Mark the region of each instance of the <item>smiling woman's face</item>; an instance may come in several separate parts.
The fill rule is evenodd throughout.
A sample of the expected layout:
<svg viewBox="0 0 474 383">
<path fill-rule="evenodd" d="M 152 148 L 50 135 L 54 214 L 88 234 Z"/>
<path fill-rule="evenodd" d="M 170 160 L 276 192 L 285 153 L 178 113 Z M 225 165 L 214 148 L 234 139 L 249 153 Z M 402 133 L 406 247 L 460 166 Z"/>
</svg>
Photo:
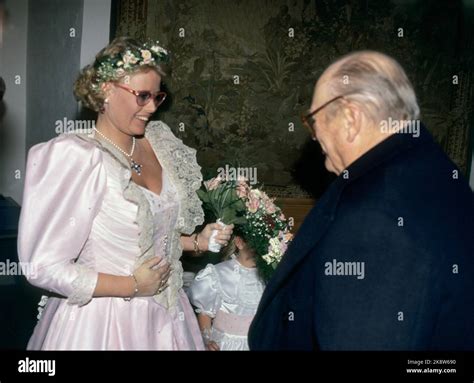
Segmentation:
<svg viewBox="0 0 474 383">
<path fill-rule="evenodd" d="M 136 96 L 128 91 L 111 83 L 108 85 L 106 93 L 108 99 L 108 103 L 105 109 L 105 117 L 111 122 L 114 127 L 127 134 L 137 136 L 145 134 L 145 127 L 152 114 L 156 111 L 156 107 L 152 99 L 144 106 L 139 106 L 136 100 Z M 161 76 L 153 70 L 145 72 L 141 72 L 131 75 L 125 77 L 121 84 L 130 89 L 138 91 L 148 91 L 154 94 L 160 90 Z"/>
</svg>

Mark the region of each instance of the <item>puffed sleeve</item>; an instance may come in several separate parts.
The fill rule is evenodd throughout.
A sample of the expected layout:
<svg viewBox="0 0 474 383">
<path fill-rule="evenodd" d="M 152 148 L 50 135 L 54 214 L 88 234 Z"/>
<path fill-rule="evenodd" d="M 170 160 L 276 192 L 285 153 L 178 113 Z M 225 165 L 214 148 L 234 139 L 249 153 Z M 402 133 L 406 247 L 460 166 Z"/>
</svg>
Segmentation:
<svg viewBox="0 0 474 383">
<path fill-rule="evenodd" d="M 214 318 L 221 305 L 221 294 L 219 281 L 217 272 L 213 264 L 208 264 L 206 268 L 200 271 L 197 275 L 190 288 L 189 293 L 191 303 L 196 307 L 196 312 L 205 314 L 212 318 Z"/>
<path fill-rule="evenodd" d="M 19 224 L 18 247 L 19 258 L 25 275 L 30 283 L 36 286 L 67 297 L 69 304 L 82 306 L 90 301 L 97 282 L 98 273 L 78 262 L 82 249 L 90 233 L 93 221 L 100 208 L 106 188 L 106 174 L 102 162 L 102 152 L 91 143 L 68 133 L 46 142 L 36 145 L 30 149 L 27 161 L 24 194 Z"/>
</svg>

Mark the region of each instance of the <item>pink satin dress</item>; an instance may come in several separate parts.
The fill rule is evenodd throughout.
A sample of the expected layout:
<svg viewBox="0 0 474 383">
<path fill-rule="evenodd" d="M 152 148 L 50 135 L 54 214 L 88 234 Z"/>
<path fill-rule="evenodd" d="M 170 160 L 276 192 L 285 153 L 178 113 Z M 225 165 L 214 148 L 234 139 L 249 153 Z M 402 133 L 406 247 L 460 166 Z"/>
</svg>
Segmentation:
<svg viewBox="0 0 474 383">
<path fill-rule="evenodd" d="M 36 146 L 29 151 L 18 243 L 20 261 L 28 264 L 30 273 L 27 277 L 30 283 L 52 292 L 56 297 L 49 297 L 28 345 L 28 349 L 35 350 L 196 350 L 204 348 L 196 317 L 184 292 L 179 288 L 177 303 L 167 309 L 151 297 L 136 297 L 129 301 L 116 297 L 92 297 L 99 273 L 130 275 L 140 250 L 138 244 L 137 205 L 123 198 L 119 177 L 130 177 L 130 173 L 124 173 L 110 154 L 89 143 L 66 134 Z M 167 240 L 177 218 L 179 205 L 173 185 L 164 168 L 163 189 L 160 196 L 142 187 L 153 214 L 155 255 L 166 256 Z"/>
</svg>

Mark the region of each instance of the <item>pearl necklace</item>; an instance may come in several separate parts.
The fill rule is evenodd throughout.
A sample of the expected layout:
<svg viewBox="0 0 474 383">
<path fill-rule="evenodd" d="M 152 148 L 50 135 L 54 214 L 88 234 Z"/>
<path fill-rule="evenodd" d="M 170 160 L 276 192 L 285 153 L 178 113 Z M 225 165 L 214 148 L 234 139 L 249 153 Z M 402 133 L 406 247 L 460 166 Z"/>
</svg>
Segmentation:
<svg viewBox="0 0 474 383">
<path fill-rule="evenodd" d="M 141 171 L 142 165 L 135 162 L 133 158 L 132 158 L 135 148 L 136 142 L 136 138 L 132 136 L 132 148 L 130 154 L 126 152 L 96 128 L 94 126 L 93 130 L 97 132 L 102 137 L 127 157 L 131 160 L 131 167 L 139 176 L 141 175 Z"/>
</svg>

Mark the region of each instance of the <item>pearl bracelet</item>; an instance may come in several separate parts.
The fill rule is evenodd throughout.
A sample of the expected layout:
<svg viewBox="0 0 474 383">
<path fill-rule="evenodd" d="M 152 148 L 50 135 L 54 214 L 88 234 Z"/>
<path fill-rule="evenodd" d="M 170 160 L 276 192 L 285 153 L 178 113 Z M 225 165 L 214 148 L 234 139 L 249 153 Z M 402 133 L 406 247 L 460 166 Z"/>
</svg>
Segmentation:
<svg viewBox="0 0 474 383">
<path fill-rule="evenodd" d="M 125 301 L 129 301 L 134 298 L 137 294 L 139 290 L 138 289 L 138 282 L 134 274 L 133 273 L 129 275 L 134 279 L 135 285 L 134 291 L 132 295 L 130 297 L 126 298 L 124 298 Z"/>
</svg>

